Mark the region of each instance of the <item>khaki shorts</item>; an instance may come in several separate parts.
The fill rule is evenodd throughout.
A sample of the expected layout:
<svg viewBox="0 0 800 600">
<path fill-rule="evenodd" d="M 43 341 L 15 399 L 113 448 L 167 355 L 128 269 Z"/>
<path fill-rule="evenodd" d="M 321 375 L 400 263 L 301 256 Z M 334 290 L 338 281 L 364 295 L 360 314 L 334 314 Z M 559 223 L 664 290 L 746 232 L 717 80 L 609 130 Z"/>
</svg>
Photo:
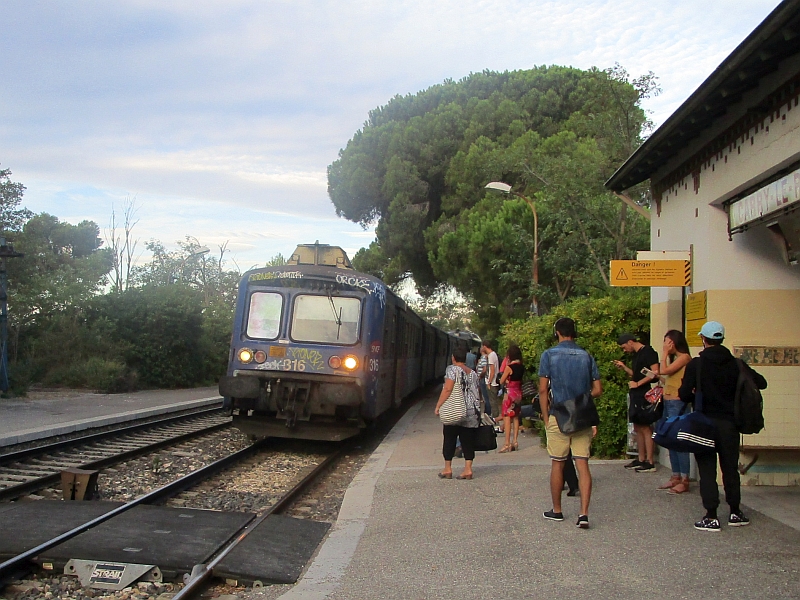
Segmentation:
<svg viewBox="0 0 800 600">
<path fill-rule="evenodd" d="M 546 428 L 547 450 L 551 459 L 561 461 L 566 459 L 571 449 L 573 458 L 579 458 L 588 459 L 590 455 L 591 444 L 593 437 L 593 431 L 591 427 L 587 429 L 570 435 L 563 434 L 558 427 L 556 418 L 551 414 Z"/>
</svg>

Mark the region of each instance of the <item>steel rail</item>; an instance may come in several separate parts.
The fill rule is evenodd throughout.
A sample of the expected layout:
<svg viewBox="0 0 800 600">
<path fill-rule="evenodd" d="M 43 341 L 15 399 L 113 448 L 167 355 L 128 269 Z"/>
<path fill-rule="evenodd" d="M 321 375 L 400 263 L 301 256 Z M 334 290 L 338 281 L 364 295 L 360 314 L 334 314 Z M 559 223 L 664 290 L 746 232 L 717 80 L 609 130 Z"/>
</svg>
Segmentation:
<svg viewBox="0 0 800 600">
<path fill-rule="evenodd" d="M 5 585 L 11 576 L 16 577 L 21 569 L 27 567 L 29 561 L 43 552 L 95 527 L 108 520 L 142 504 L 155 504 L 164 499 L 175 495 L 232 464 L 255 452 L 264 444 L 262 440 L 246 448 L 199 469 L 181 478 L 93 519 L 39 545 L 0 564 L 0 586 Z"/>
<path fill-rule="evenodd" d="M 255 530 L 257 526 L 270 516 L 282 512 L 298 495 L 336 460 L 340 457 L 345 449 L 341 448 L 332 454 L 317 466 L 264 513 L 246 525 L 244 530 L 231 542 L 217 553 L 213 560 L 206 564 L 197 565 L 193 568 L 191 576 L 184 586 L 171 600 L 187 600 L 199 592 L 201 587 L 213 574 L 214 568 L 244 539 Z"/>
<path fill-rule="evenodd" d="M 172 423 L 183 419 L 210 414 L 222 410 L 221 404 L 210 407 L 204 407 L 193 412 L 187 412 L 141 423 L 137 423 L 106 431 L 91 433 L 86 435 L 16 451 L 0 454 L 0 465 L 44 453 L 48 453 L 71 447 L 79 444 L 88 443 L 121 434 L 128 433 L 134 433 L 140 430 Z"/>
<path fill-rule="evenodd" d="M 185 440 L 232 426 L 231 422 L 227 421 L 190 432 L 186 432 L 135 448 L 123 451 L 103 458 L 82 463 L 74 468 L 89 469 L 97 469 L 124 461 Z M 22 494 L 40 489 L 60 481 L 60 471 L 51 474 L 12 486 L 0 489 L 0 500 L 15 498 Z M 113 433 L 106 433 L 106 437 L 114 437 Z M 66 460 L 71 457 L 62 457 Z M 127 431 L 126 435 L 132 433 Z"/>
</svg>

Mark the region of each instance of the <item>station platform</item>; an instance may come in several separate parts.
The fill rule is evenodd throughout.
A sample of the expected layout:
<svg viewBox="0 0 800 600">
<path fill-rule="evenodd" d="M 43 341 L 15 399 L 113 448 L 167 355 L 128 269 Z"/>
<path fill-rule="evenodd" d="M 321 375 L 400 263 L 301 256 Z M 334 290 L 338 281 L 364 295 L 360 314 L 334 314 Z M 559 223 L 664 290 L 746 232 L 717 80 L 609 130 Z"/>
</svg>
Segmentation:
<svg viewBox="0 0 800 600">
<path fill-rule="evenodd" d="M 55 435 L 63 435 L 91 428 L 111 425 L 134 419 L 141 419 L 202 406 L 209 406 L 222 401 L 215 386 L 180 390 L 154 390 L 123 394 L 109 394 L 81 393 L 73 391 L 55 391 L 35 394 L 28 398 L 0 399 L 0 447 L 31 441 Z"/>
<path fill-rule="evenodd" d="M 655 473 L 633 473 L 622 468 L 625 461 L 590 460 L 594 486 L 590 510 L 590 530 L 576 528 L 580 498 L 563 497 L 564 522 L 545 521 L 541 513 L 551 508 L 549 485 L 550 461 L 537 436 L 521 434 L 519 451 L 510 453 L 478 453 L 474 465 L 474 480 L 440 480 L 436 474 L 443 467 L 441 426 L 433 411 L 437 394 L 428 394 L 409 410 L 361 470 L 348 489 L 337 521 L 299 583 L 278 597 L 286 600 L 359 599 L 585 598 L 593 595 L 617 600 L 648 598 L 800 598 L 800 488 L 759 488 L 756 495 L 743 490 L 750 527 L 727 527 L 727 504 L 720 506 L 723 528 L 717 533 L 696 531 L 692 524 L 704 515 L 696 483 L 688 494 L 670 495 L 655 488 L 671 475 L 663 466 Z M 248 598 L 277 597 L 266 589 L 249 593 Z M 452 467 L 457 475 L 464 463 L 456 458 Z"/>
</svg>

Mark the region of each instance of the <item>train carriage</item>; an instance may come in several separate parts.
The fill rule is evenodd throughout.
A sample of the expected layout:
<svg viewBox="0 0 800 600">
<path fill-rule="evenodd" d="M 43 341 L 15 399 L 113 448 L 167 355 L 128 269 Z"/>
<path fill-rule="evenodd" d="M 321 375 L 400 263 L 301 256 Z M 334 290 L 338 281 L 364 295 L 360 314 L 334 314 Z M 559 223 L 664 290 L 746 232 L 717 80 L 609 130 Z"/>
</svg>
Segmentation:
<svg viewBox="0 0 800 600">
<path fill-rule="evenodd" d="M 300 245 L 285 266 L 255 269 L 245 273 L 240 282 L 227 375 L 220 380 L 219 387 L 239 429 L 257 437 L 287 437 L 337 441 L 351 436 L 431 380 L 442 377 L 454 345 L 463 342 L 427 324 L 378 279 L 354 270 L 342 248 L 318 244 Z"/>
</svg>

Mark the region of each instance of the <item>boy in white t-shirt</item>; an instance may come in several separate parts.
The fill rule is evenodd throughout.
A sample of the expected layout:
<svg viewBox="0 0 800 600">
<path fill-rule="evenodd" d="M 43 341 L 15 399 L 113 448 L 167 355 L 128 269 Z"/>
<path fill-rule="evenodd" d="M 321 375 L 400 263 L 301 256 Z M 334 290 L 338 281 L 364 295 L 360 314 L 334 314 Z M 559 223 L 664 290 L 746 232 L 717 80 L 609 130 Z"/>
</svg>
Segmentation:
<svg viewBox="0 0 800 600">
<path fill-rule="evenodd" d="M 495 340 L 483 340 L 481 352 L 486 355 L 488 366 L 486 377 L 486 381 L 492 413 L 492 417 L 496 418 L 500 416 L 501 403 L 498 394 L 500 388 L 496 377 L 499 372 L 499 362 L 497 354 L 495 350 L 496 344 Z"/>
</svg>

